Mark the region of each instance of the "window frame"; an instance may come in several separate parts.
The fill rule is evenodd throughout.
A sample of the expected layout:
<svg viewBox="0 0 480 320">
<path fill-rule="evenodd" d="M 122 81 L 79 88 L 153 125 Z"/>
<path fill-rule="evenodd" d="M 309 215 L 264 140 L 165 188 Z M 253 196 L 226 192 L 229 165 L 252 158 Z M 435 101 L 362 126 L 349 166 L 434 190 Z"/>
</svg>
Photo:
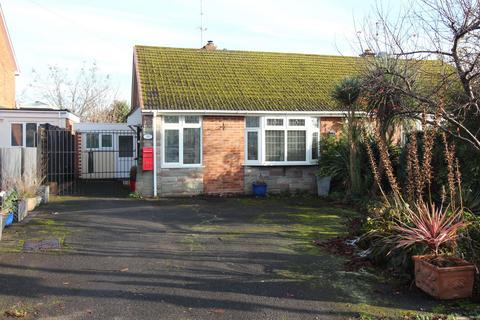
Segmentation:
<svg viewBox="0 0 480 320">
<path fill-rule="evenodd" d="M 179 123 L 165 123 L 165 115 L 161 119 L 161 147 L 160 145 L 161 153 L 161 159 L 160 163 L 162 168 L 199 168 L 203 166 L 203 132 L 202 128 L 203 121 L 202 116 L 196 115 L 185 114 L 183 115 L 178 115 L 179 119 Z M 184 128 L 193 128 L 200 129 L 200 162 L 197 164 L 184 164 L 184 154 L 183 156 L 184 148 Z M 179 162 L 166 162 L 165 159 L 166 151 L 165 153 L 166 140 L 165 130 L 178 130 L 179 136 Z M 189 117 L 191 116 L 198 116 L 199 120 L 198 123 L 189 123 L 185 122 L 185 117 Z"/>
<path fill-rule="evenodd" d="M 320 123 L 321 119 L 318 117 L 301 115 L 297 116 L 293 115 L 289 116 L 267 115 L 259 115 L 260 120 L 260 124 L 258 128 L 247 127 L 245 119 L 245 165 L 260 166 L 284 166 L 307 165 L 316 165 L 320 156 L 320 148 L 318 148 L 318 159 L 313 159 L 312 151 L 313 143 L 313 133 L 318 131 L 318 145 L 320 142 L 321 137 L 320 132 Z M 284 161 L 266 161 L 266 131 L 271 131 L 284 131 Z M 305 161 L 288 161 L 288 131 L 305 131 L 306 136 L 305 147 Z M 248 133 L 253 131 L 258 133 L 258 160 L 248 160 Z M 290 125 L 290 119 L 301 119 L 305 121 L 305 124 L 301 126 Z M 268 119 L 283 119 L 283 125 L 268 125 Z M 312 119 L 317 118 L 318 127 L 314 126 Z"/>
<path fill-rule="evenodd" d="M 85 134 L 85 150 L 88 151 L 100 150 L 101 148 L 101 133 L 97 131 L 86 131 Z M 88 139 L 89 135 L 96 135 L 98 138 L 98 146 L 96 147 L 88 147 Z"/>
<path fill-rule="evenodd" d="M 100 133 L 99 142 L 99 148 L 101 149 L 105 149 L 109 150 L 114 148 L 114 134 L 112 133 Z M 103 139 L 104 136 L 110 136 L 110 146 L 104 146 Z"/>
<path fill-rule="evenodd" d="M 259 165 L 261 162 L 263 150 L 262 147 L 262 133 L 261 135 L 262 127 L 262 117 L 258 117 L 259 119 L 259 123 L 258 127 L 247 127 L 247 117 L 245 117 L 245 163 L 248 164 Z M 248 157 L 248 133 L 251 132 L 256 132 L 257 134 L 257 160 L 249 160 Z"/>
<path fill-rule="evenodd" d="M 11 121 L 9 130 L 10 138 L 10 147 L 20 147 L 35 148 L 37 147 L 38 137 L 38 128 L 39 124 L 36 122 L 12 122 Z M 12 129 L 13 125 L 21 125 L 22 137 L 21 145 L 14 146 L 13 144 L 12 133 Z M 36 128 L 35 134 L 34 137 L 34 146 L 32 147 L 27 147 L 27 125 L 29 125 L 30 124 L 34 124 Z"/>
</svg>

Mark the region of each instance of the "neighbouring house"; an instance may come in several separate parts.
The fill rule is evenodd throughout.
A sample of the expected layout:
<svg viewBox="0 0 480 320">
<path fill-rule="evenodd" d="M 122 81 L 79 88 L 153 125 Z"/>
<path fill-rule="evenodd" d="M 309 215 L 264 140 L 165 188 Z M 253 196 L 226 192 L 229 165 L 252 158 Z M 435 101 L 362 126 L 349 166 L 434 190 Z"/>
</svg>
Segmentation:
<svg viewBox="0 0 480 320">
<path fill-rule="evenodd" d="M 211 42 L 202 49 L 191 49 L 139 46 L 134 47 L 132 98 L 132 109 L 127 122 L 142 128 L 141 148 L 137 178 L 137 190 L 147 196 L 168 196 L 210 194 L 238 194 L 251 192 L 252 182 L 261 180 L 267 183 L 269 192 L 295 191 L 314 192 L 316 165 L 320 156 L 319 141 L 321 136 L 336 135 L 342 129 L 345 112 L 331 99 L 331 91 L 340 80 L 355 73 L 361 58 L 340 56 L 219 50 Z"/>
<path fill-rule="evenodd" d="M 15 77 L 19 71 L 13 46 L 10 37 L 1 5 L 0 6 L 0 108 L 15 108 Z"/>
<path fill-rule="evenodd" d="M 81 121 L 77 116 L 68 110 L 64 110 L 39 102 L 37 102 L 27 105 L 18 106 L 15 99 L 15 77 L 18 73 L 18 65 L 16 60 L 12 42 L 10 38 L 1 6 L 0 7 L 0 147 L 37 147 L 37 133 L 39 125 L 46 124 L 50 124 L 62 128 L 71 129 L 73 124 Z"/>
<path fill-rule="evenodd" d="M 4 108 L 0 108 L 0 147 L 37 147 L 37 134 L 39 126 L 45 124 L 49 124 L 61 128 L 71 130 L 74 123 L 80 122 L 80 118 L 68 110 L 50 106 L 40 102 L 20 106 L 14 109 Z"/>
<path fill-rule="evenodd" d="M 77 141 L 76 145 L 77 147 L 77 164 L 76 164 L 80 179 L 111 179 L 128 180 L 132 166 L 135 166 L 137 162 L 137 131 L 133 128 L 124 123 L 78 123 L 73 125 Z"/>
</svg>

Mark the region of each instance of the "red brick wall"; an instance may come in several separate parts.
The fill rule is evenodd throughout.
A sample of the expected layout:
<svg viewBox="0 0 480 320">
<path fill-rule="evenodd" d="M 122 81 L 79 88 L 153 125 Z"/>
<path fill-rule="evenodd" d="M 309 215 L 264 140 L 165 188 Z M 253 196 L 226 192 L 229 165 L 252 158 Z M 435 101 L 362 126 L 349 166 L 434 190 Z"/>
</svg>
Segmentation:
<svg viewBox="0 0 480 320">
<path fill-rule="evenodd" d="M 323 137 L 327 136 L 330 132 L 335 132 L 335 137 L 339 137 L 342 132 L 343 128 L 343 121 L 344 119 L 340 117 L 321 117 L 320 126 L 320 132 Z"/>
<path fill-rule="evenodd" d="M 244 193 L 244 173 L 243 169 L 245 144 L 244 143 L 244 117 L 224 116 L 205 116 L 203 119 L 203 139 L 204 193 L 209 194 L 217 194 L 240 193 Z"/>
<path fill-rule="evenodd" d="M 15 108 L 15 64 L 8 40 L 7 31 L 3 27 L 3 23 L 4 22 L 0 21 L 0 107 Z M 1 14 L 0 15 L 0 19 L 2 19 Z"/>
<path fill-rule="evenodd" d="M 81 174 L 82 170 L 82 149 L 81 151 L 82 143 L 82 134 L 78 131 L 75 135 L 75 175 L 77 179 Z"/>
</svg>

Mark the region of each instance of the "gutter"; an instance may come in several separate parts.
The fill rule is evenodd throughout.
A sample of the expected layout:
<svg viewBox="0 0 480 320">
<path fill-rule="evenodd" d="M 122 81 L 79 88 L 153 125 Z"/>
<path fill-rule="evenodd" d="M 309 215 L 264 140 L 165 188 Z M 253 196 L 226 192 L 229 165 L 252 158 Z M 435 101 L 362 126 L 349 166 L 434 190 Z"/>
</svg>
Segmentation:
<svg viewBox="0 0 480 320">
<path fill-rule="evenodd" d="M 314 115 L 332 117 L 346 116 L 349 113 L 346 111 L 245 111 L 223 110 L 148 110 L 142 109 L 142 113 L 169 114 L 182 114 L 205 115 L 245 115 L 243 116 L 252 115 Z M 356 114 L 360 116 L 368 116 L 368 113 L 364 111 L 356 111 Z"/>
</svg>

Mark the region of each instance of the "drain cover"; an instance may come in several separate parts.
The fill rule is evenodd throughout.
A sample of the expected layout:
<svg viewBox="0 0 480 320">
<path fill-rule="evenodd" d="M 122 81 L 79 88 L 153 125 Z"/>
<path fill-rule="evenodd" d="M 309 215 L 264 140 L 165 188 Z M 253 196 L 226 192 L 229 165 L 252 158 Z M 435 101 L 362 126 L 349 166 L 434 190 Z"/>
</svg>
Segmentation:
<svg viewBox="0 0 480 320">
<path fill-rule="evenodd" d="M 47 240 L 29 240 L 25 241 L 23 248 L 23 250 L 31 251 L 40 250 L 60 249 L 60 243 L 58 239 L 51 239 Z"/>
</svg>

